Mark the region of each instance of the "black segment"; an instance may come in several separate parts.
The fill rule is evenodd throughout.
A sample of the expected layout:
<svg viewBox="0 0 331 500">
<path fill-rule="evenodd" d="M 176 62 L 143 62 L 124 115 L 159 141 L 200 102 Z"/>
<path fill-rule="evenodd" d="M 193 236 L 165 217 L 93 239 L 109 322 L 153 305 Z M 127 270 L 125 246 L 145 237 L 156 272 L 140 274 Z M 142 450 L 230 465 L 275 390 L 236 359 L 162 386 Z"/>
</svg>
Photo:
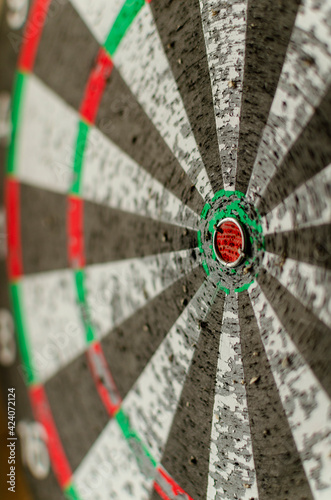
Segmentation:
<svg viewBox="0 0 331 500">
<path fill-rule="evenodd" d="M 262 133 L 266 123 L 281 71 L 296 15 L 300 1 L 296 0 L 282 0 L 275 2 L 268 0 L 261 0 L 257 2 L 253 0 L 248 0 L 245 61 L 240 129 L 238 154 L 236 189 L 245 193 L 247 189 Z"/>
<path fill-rule="evenodd" d="M 195 248 L 197 244 L 196 232 L 185 228 L 124 212 L 101 205 L 84 201 L 84 242 L 87 265 L 108 262 L 128 258 L 135 258 L 160 253 L 175 251 L 183 249 Z M 23 254 L 23 262 L 25 274 L 30 274 L 68 268 L 67 211 L 68 211 L 67 196 L 28 185 L 21 184 L 21 231 Z"/>
<path fill-rule="evenodd" d="M 151 6 L 159 33 L 170 65 L 180 93 L 207 172 L 214 192 L 223 188 L 223 181 L 221 169 L 211 86 L 205 43 L 202 27 L 199 0 L 187 0 L 183 2 L 176 2 L 169 0 L 152 0 Z"/>
<path fill-rule="evenodd" d="M 155 489 L 154 489 L 151 494 L 149 498 L 149 500 L 163 500 L 161 496 L 159 495 Z"/>
<path fill-rule="evenodd" d="M 88 264 L 102 263 L 127 258 L 132 258 L 184 249 L 195 248 L 197 244 L 196 232 L 185 228 L 124 212 L 90 202 L 84 202 L 84 227 L 86 262 Z"/>
<path fill-rule="evenodd" d="M 308 482 L 287 420 L 261 339 L 258 327 L 247 291 L 238 294 L 239 316 L 241 336 L 241 347 L 246 386 L 246 394 L 255 466 L 257 477 L 257 482 L 260 500 L 299 499 L 313 499 Z M 258 381 L 252 384 L 248 383 L 258 376 Z"/>
<path fill-rule="evenodd" d="M 271 180 L 259 203 L 259 210 L 261 215 L 265 215 L 289 195 L 299 186 L 321 171 L 325 167 L 331 163 L 331 86 L 310 120 L 310 121 L 289 152 Z"/>
<path fill-rule="evenodd" d="M 84 22 L 69 1 L 61 0 L 60 3 L 52 2 L 57 5 L 55 14 L 50 8 L 42 34 L 34 68 L 34 73 L 53 90 L 69 104 L 78 110 L 82 101 L 87 81 L 94 64 L 99 49 L 99 45 L 90 32 Z"/>
<path fill-rule="evenodd" d="M 110 332 L 101 343 L 113 377 L 123 399 L 124 398 L 170 329 L 205 279 L 205 271 L 200 267 L 189 274 L 180 279 L 155 298 L 115 329 Z"/>
<path fill-rule="evenodd" d="M 213 416 L 214 395 L 221 330 L 224 301 L 224 293 L 219 291 L 211 311 L 202 325 L 199 339 L 185 383 L 171 429 L 162 460 L 162 464 L 167 471 L 184 490 L 195 500 L 206 500 L 209 464 L 211 427 Z M 151 498 L 155 500 L 159 498 L 156 493 Z"/>
<path fill-rule="evenodd" d="M 268 273 L 264 271 L 259 274 L 258 282 L 263 292 L 270 303 L 276 314 L 305 360 L 317 377 L 327 393 L 331 396 L 331 366 L 329 354 L 331 350 L 331 330 L 303 305 L 274 278 Z"/>
<path fill-rule="evenodd" d="M 23 255 L 23 267 L 26 274 L 60 269 L 68 267 L 66 226 L 67 228 L 67 203 L 66 196 L 57 193 L 44 190 L 29 185 L 21 184 L 20 194 L 21 208 L 21 232 Z"/>
<path fill-rule="evenodd" d="M 267 251 L 296 260 L 306 262 L 309 264 L 331 269 L 331 229 L 330 225 L 324 225 L 320 226 L 312 226 L 308 228 L 273 234 L 269 234 L 265 236 L 265 246 Z"/>
<path fill-rule="evenodd" d="M 7 22 L 7 16 L 9 12 L 8 2 L 1 2 L 1 6 L 0 35 L 0 69 L 2 67 L 0 83 L 0 92 L 5 91 L 11 92 L 12 90 L 14 77 L 17 63 L 17 59 L 21 45 L 23 41 L 23 34 L 24 26 L 18 29 L 10 28 Z M 30 4 L 29 0 L 28 4 Z"/>
<path fill-rule="evenodd" d="M 73 470 L 78 466 L 108 422 L 109 417 L 104 407 L 97 391 L 91 374 L 87 364 L 87 360 L 84 353 L 62 370 L 53 378 L 45 384 L 45 388 L 49 401 L 54 420 L 68 460 Z"/>
<path fill-rule="evenodd" d="M 141 166 L 186 204 L 199 214 L 204 206 L 203 200 L 156 129 L 116 69 L 113 68 L 109 81 L 106 86 L 96 119 L 96 123 L 100 130 Z"/>
</svg>

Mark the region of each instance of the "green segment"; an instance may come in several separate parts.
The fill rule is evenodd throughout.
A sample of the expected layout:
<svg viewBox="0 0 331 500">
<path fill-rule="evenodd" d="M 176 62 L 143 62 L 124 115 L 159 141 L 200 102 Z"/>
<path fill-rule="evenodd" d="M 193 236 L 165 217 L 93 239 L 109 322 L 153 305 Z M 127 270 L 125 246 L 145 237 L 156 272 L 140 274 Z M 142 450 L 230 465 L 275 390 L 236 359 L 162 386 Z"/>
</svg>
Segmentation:
<svg viewBox="0 0 331 500">
<path fill-rule="evenodd" d="M 26 384 L 30 385 L 37 382 L 36 377 L 35 371 L 33 367 L 31 356 L 31 351 L 28 340 L 27 336 L 26 329 L 23 318 L 22 304 L 20 284 L 16 283 L 10 283 L 10 291 L 13 308 L 16 329 L 21 356 L 23 363 L 24 373 Z"/>
<path fill-rule="evenodd" d="M 80 269 L 81 270 L 75 270 L 75 278 L 76 286 L 78 301 L 80 306 L 82 318 L 85 330 L 86 336 L 86 340 L 88 344 L 95 340 L 95 334 L 92 325 L 86 299 L 85 282 L 85 274 L 84 270 Z"/>
<path fill-rule="evenodd" d="M 201 215 L 201 219 L 206 219 L 208 212 L 211 207 L 212 206 L 208 203 L 206 203 L 202 210 Z"/>
<path fill-rule="evenodd" d="M 237 196 L 239 199 L 245 197 L 244 193 L 243 193 L 239 191 L 232 191 L 220 190 L 218 191 L 217 191 L 212 199 L 212 201 L 215 201 L 220 198 L 226 196 L 224 197 L 229 197 L 233 195 Z"/>
<path fill-rule="evenodd" d="M 122 431 L 125 438 L 133 449 L 135 453 L 138 461 L 137 444 L 139 448 L 143 453 L 144 457 L 148 459 L 153 468 L 157 468 L 157 463 L 150 453 L 146 447 L 142 442 L 137 434 L 131 426 L 130 421 L 128 417 L 121 408 L 116 415 L 116 419 Z"/>
<path fill-rule="evenodd" d="M 75 151 L 74 164 L 74 176 L 73 183 L 71 189 L 71 194 L 80 194 L 81 183 L 83 163 L 86 145 L 88 135 L 90 127 L 82 119 L 79 123 L 78 132 Z"/>
<path fill-rule="evenodd" d="M 254 282 L 254 280 L 253 280 L 249 283 L 247 283 L 243 285 L 242 286 L 235 289 L 234 291 L 239 293 L 240 292 L 247 290 Z"/>
<path fill-rule="evenodd" d="M 69 485 L 69 486 L 65 488 L 64 492 L 65 496 L 68 500 L 80 500 L 80 497 L 75 489 L 73 485 Z"/>
<path fill-rule="evenodd" d="M 140 10 L 145 4 L 145 0 L 126 0 L 113 25 L 109 33 L 104 45 L 105 48 L 110 55 L 113 56 L 121 41 L 129 27 Z"/>
<path fill-rule="evenodd" d="M 201 231 L 199 230 L 197 234 L 198 244 L 198 248 L 199 246 L 200 253 L 204 253 L 203 246 L 202 247 Z"/>
<path fill-rule="evenodd" d="M 217 284 L 218 289 L 219 289 L 225 292 L 227 295 L 230 294 L 230 289 L 225 287 L 226 286 L 223 286 L 219 281 Z"/>
<path fill-rule="evenodd" d="M 262 234 L 262 225 L 253 220 L 249 218 L 241 204 L 239 200 L 236 200 L 231 203 L 225 209 L 215 213 L 214 217 L 209 221 L 209 227 L 208 225 L 209 232 L 214 233 L 214 226 L 221 220 L 226 217 L 237 216 L 240 220 L 243 223 L 250 227 L 255 231 L 260 234 Z"/>
<path fill-rule="evenodd" d="M 16 156 L 15 152 L 16 148 L 16 140 L 18 132 L 20 118 L 21 106 L 26 79 L 26 74 L 17 71 L 14 87 L 12 101 L 12 106 L 11 117 L 12 125 L 10 145 L 9 146 L 7 156 L 7 173 L 11 174 L 15 173 L 16 169 Z"/>
<path fill-rule="evenodd" d="M 242 204 L 242 199 L 245 198 L 245 194 L 239 191 L 234 191 L 218 190 L 212 199 L 213 202 L 223 197 L 231 198 L 229 197 L 234 196 L 238 198 L 227 205 L 226 208 L 215 213 L 212 219 L 209 220 L 208 225 L 208 230 L 214 238 L 215 227 L 219 221 L 227 217 L 230 217 L 238 219 L 244 224 L 250 227 L 253 231 L 253 236 L 250 236 L 250 243 L 259 242 L 259 235 L 261 235 L 260 244 L 261 248 L 265 248 L 262 226 L 259 221 L 261 220 L 260 214 L 256 210 L 258 221 L 251 219 L 246 212 L 245 208 Z M 209 203 L 206 203 L 201 212 L 201 219 L 206 219 L 211 206 Z M 235 292 L 240 292 L 248 289 L 250 285 L 255 281 L 253 281 L 235 289 Z M 198 231 L 198 245 L 201 253 L 204 253 L 201 237 L 201 231 Z M 203 260 L 202 265 L 208 276 L 210 273 L 206 260 Z M 213 245 L 210 245 L 213 260 L 217 260 Z M 218 287 L 227 293 L 230 293 L 230 290 L 219 283 Z M 231 274 L 237 274 L 236 269 L 231 269 Z M 246 261 L 245 264 L 248 265 L 250 261 Z M 222 267 L 218 270 L 222 271 Z M 254 261 L 256 257 L 252 260 Z"/>
</svg>

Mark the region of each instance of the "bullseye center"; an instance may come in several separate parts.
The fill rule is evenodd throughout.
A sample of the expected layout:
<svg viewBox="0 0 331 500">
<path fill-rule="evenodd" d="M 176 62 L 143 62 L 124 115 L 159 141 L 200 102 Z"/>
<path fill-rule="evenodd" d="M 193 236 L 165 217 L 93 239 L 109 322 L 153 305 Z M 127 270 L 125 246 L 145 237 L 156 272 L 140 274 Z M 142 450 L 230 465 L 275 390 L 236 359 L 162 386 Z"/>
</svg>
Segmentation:
<svg viewBox="0 0 331 500">
<path fill-rule="evenodd" d="M 245 237 L 243 229 L 240 223 L 236 219 L 228 217 L 221 220 L 215 228 L 213 243 L 215 253 L 219 261 L 224 265 L 228 267 L 235 267 L 240 264 L 240 263 L 244 257 L 245 247 Z"/>
</svg>

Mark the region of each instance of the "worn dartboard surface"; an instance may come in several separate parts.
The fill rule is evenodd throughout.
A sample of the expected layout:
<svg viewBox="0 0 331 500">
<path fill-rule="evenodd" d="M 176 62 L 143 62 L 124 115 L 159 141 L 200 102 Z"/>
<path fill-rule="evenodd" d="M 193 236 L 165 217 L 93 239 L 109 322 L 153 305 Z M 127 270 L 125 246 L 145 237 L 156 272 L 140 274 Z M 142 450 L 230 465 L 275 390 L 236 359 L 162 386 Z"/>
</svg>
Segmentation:
<svg viewBox="0 0 331 500">
<path fill-rule="evenodd" d="M 331 496 L 330 387 L 331 319 L 330 283 L 331 251 L 331 0 L 322 0 L 72 0 L 3 1 L 0 47 L 1 146 L 4 192 L 1 203 L 6 214 L 7 252 L 1 256 L 1 308 L 13 312 L 18 354 L 13 365 L 0 371 L 4 387 L 16 387 L 17 422 L 40 422 L 52 467 L 39 480 L 25 467 L 32 498 L 39 500 L 233 500 L 329 500 Z M 4 115 L 10 104 L 10 125 Z"/>
</svg>

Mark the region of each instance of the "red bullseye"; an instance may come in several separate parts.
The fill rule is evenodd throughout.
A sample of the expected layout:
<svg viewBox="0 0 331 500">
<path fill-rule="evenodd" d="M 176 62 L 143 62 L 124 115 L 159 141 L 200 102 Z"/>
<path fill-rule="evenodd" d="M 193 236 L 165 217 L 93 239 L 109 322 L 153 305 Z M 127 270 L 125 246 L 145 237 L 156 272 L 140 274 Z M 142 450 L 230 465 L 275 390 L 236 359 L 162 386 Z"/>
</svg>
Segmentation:
<svg viewBox="0 0 331 500">
<path fill-rule="evenodd" d="M 236 219 L 230 218 L 225 218 L 219 223 L 215 229 L 214 238 L 214 250 L 216 255 L 221 262 L 228 267 L 235 267 L 241 262 L 244 256 L 245 244 L 244 232 L 240 224 Z"/>
</svg>

